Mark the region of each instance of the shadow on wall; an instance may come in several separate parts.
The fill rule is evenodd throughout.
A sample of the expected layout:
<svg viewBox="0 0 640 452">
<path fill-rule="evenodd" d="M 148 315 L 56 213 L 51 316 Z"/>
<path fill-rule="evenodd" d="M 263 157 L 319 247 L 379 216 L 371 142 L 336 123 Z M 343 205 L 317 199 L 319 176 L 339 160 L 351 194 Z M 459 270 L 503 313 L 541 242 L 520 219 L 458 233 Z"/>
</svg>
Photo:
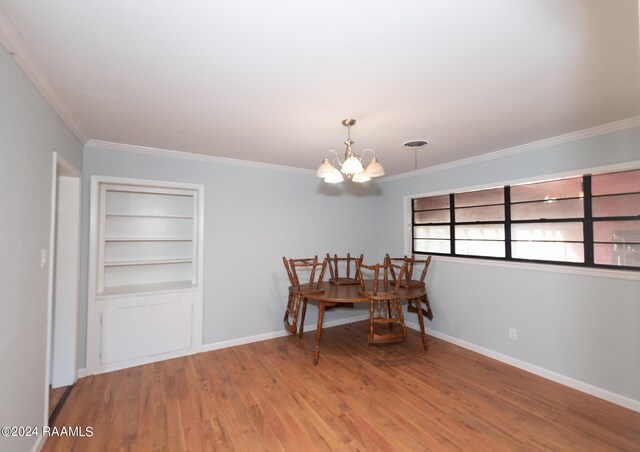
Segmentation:
<svg viewBox="0 0 640 452">
<path fill-rule="evenodd" d="M 337 196 L 348 195 L 357 197 L 378 196 L 382 193 L 379 188 L 375 183 L 368 182 L 364 183 L 354 183 L 345 180 L 343 183 L 335 184 L 330 184 L 320 181 L 316 190 L 317 194 L 328 196 Z"/>
</svg>

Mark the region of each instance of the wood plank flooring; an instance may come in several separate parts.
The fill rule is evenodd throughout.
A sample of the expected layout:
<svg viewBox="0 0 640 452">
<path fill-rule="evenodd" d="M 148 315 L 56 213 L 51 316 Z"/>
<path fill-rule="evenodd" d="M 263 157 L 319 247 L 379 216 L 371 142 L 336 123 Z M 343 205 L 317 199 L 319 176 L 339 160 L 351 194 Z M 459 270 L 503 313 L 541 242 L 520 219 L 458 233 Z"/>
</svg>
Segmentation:
<svg viewBox="0 0 640 452">
<path fill-rule="evenodd" d="M 49 416 L 51 416 L 53 412 L 62 398 L 64 394 L 68 387 L 62 387 L 54 389 L 49 388 Z"/>
<path fill-rule="evenodd" d="M 115 451 L 120 450 L 157 451 L 244 450 L 248 451 L 437 450 L 640 450 L 640 414 L 560 385 L 432 337 L 425 354 L 418 334 L 410 329 L 407 343 L 374 346 L 367 345 L 367 321 L 324 330 L 320 364 L 312 366 L 315 332 L 306 333 L 302 339 L 290 336 L 146 365 L 79 380 L 55 422 L 57 426 L 92 426 L 94 437 L 49 437 L 43 450 Z"/>
</svg>

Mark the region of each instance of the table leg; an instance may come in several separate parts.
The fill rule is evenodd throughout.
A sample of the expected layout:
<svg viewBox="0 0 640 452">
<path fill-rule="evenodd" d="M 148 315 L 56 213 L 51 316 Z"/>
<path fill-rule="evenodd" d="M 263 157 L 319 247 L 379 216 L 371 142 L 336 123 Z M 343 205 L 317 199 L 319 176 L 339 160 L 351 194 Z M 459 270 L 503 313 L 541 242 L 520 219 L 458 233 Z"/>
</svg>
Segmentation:
<svg viewBox="0 0 640 452">
<path fill-rule="evenodd" d="M 424 350 L 426 351 L 428 350 L 427 337 L 425 333 L 424 320 L 421 304 L 421 299 L 417 297 L 416 301 L 417 309 L 417 314 L 419 321 L 420 328 L 421 334 L 421 338 Z"/>
<path fill-rule="evenodd" d="M 318 319 L 316 339 L 316 343 L 314 357 L 314 365 L 317 365 L 319 359 L 320 349 L 320 344 L 322 333 L 322 328 L 325 306 L 323 301 L 319 301 L 319 308 Z"/>
</svg>

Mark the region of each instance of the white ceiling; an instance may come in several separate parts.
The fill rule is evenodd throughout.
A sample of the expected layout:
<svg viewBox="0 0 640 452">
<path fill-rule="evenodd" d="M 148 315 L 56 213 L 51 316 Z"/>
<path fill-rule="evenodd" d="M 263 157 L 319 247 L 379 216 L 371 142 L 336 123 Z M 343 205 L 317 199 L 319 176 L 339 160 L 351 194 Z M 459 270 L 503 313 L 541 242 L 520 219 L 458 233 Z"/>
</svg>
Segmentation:
<svg viewBox="0 0 640 452">
<path fill-rule="evenodd" d="M 390 175 L 414 170 L 414 155 L 400 146 L 409 139 L 426 139 L 430 144 L 418 157 L 419 168 L 445 163 L 640 115 L 640 60 L 637 0 L 400 0 L 393 2 L 366 0 L 253 0 L 231 1 L 191 0 L 0 0 L 1 7 L 87 136 L 92 139 L 314 169 L 330 147 L 342 154 L 347 131 L 339 122 L 349 116 L 359 121 L 352 131 L 356 151 L 372 147 Z"/>
</svg>

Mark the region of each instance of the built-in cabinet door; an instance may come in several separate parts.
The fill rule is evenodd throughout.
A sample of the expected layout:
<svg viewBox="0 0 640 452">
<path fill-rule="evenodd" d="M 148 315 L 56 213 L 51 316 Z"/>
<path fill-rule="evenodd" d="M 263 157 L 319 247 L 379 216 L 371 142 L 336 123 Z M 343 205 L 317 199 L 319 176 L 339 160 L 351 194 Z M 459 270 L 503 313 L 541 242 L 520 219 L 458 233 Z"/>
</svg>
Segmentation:
<svg viewBox="0 0 640 452">
<path fill-rule="evenodd" d="M 111 370 L 159 360 L 164 355 L 169 355 L 187 351 L 193 346 L 194 306 L 196 291 L 186 291 L 167 294 L 151 294 L 98 300 L 100 307 L 100 360 L 99 365 L 102 370 Z"/>
</svg>

